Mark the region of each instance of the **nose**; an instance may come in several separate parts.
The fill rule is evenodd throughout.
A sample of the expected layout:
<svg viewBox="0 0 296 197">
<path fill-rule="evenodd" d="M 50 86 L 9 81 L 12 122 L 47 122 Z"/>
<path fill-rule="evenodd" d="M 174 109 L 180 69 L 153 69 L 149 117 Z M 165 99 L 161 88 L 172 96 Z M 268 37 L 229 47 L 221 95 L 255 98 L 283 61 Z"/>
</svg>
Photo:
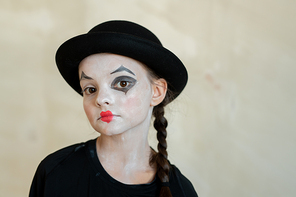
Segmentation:
<svg viewBox="0 0 296 197">
<path fill-rule="evenodd" d="M 96 98 L 96 105 L 100 106 L 104 106 L 105 104 L 105 106 L 112 105 L 113 103 L 113 99 L 111 94 L 110 91 L 109 91 L 106 89 L 103 89 L 99 90 L 99 91 Z"/>
</svg>

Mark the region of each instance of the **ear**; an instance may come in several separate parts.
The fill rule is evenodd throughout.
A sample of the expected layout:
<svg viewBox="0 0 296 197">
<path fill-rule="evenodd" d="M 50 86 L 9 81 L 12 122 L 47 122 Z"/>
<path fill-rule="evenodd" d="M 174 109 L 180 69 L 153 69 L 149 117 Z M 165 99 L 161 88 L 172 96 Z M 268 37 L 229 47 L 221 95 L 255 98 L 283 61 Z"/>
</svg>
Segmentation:
<svg viewBox="0 0 296 197">
<path fill-rule="evenodd" d="M 164 99 L 166 95 L 167 89 L 167 83 L 165 79 L 161 78 L 154 81 L 152 85 L 152 90 L 153 92 L 151 101 L 150 105 L 152 106 L 156 106 L 161 103 Z"/>
</svg>

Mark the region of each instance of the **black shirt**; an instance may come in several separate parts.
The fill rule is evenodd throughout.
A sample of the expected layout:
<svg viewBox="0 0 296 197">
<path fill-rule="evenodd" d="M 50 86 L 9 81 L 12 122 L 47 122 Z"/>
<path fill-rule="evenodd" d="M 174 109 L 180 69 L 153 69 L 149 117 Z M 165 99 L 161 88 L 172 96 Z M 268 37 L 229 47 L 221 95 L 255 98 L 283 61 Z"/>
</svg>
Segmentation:
<svg viewBox="0 0 296 197">
<path fill-rule="evenodd" d="M 95 197 L 103 196 L 122 197 L 133 196 L 150 197 L 157 196 L 160 188 L 160 182 L 158 178 L 148 184 L 140 184 L 134 185 L 124 184 L 111 177 L 103 168 L 97 156 L 96 149 L 96 139 L 87 142 L 73 145 L 62 149 L 46 157 L 39 165 L 35 174 L 31 187 L 29 197 Z M 173 197 L 198 197 L 190 181 L 173 165 L 171 165 L 170 178 L 170 187 Z"/>
</svg>

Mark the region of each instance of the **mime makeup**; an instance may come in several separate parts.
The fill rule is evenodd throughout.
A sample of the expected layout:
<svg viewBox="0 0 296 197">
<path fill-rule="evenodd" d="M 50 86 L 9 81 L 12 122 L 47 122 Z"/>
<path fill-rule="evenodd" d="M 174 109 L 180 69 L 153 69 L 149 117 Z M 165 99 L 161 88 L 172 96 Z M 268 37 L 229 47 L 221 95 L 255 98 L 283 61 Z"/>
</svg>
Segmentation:
<svg viewBox="0 0 296 197">
<path fill-rule="evenodd" d="M 126 94 L 128 91 L 129 90 L 136 84 L 136 79 L 133 78 L 128 76 L 118 76 L 120 77 L 116 77 L 113 81 L 111 85 L 111 88 L 124 92 Z"/>
<path fill-rule="evenodd" d="M 110 136 L 113 135 L 121 134 L 130 130 L 140 130 L 150 124 L 151 115 L 153 108 L 151 105 L 151 100 L 153 92 L 150 79 L 146 69 L 142 64 L 137 61 L 127 57 L 113 54 L 95 54 L 85 58 L 79 65 L 80 82 L 81 88 L 83 91 L 83 106 L 86 114 L 93 128 L 101 134 Z"/>
<path fill-rule="evenodd" d="M 100 119 L 104 122 L 107 122 L 108 123 L 112 121 L 114 114 L 113 116 L 112 112 L 108 110 L 109 111 L 104 112 L 103 110 L 100 114 L 101 117 L 98 119 Z"/>
<path fill-rule="evenodd" d="M 93 80 L 92 78 L 88 76 L 82 71 L 80 81 L 84 79 L 88 79 Z"/>
<path fill-rule="evenodd" d="M 119 76 L 114 79 L 111 85 L 111 88 L 124 92 L 125 94 L 135 85 L 137 81 L 133 77 L 127 76 Z M 132 71 L 122 65 L 119 68 L 109 74 L 115 74 L 113 73 L 121 72 L 125 71 L 135 76 L 136 76 Z"/>
<path fill-rule="evenodd" d="M 135 74 L 133 72 L 122 65 L 120 67 L 111 73 L 109 74 L 113 74 L 117 72 L 125 71 L 135 76 Z"/>
</svg>

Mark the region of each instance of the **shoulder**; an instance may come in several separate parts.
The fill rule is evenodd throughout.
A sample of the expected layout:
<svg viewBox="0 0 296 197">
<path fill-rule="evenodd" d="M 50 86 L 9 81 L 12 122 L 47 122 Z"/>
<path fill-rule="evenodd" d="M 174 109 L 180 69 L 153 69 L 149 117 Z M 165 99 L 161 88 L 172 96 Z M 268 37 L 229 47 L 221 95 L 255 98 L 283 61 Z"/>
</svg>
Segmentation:
<svg viewBox="0 0 296 197">
<path fill-rule="evenodd" d="M 67 147 L 61 149 L 55 152 L 50 154 L 41 161 L 38 167 L 38 170 L 43 172 L 46 176 L 47 175 L 58 166 L 65 161 L 70 158 L 79 153 L 79 151 L 83 150 L 86 144 L 86 142 L 82 142 L 84 143 L 79 143 L 71 145 Z"/>
<path fill-rule="evenodd" d="M 170 186 L 172 193 L 173 196 L 178 196 L 182 195 L 185 197 L 196 197 L 198 196 L 192 184 L 180 171 L 176 166 L 172 165 L 171 164 L 170 179 Z M 179 195 L 176 195 L 177 194 Z"/>
<path fill-rule="evenodd" d="M 59 191 L 56 189 L 63 181 L 59 175 L 62 175 L 70 171 L 75 172 L 79 169 L 81 169 L 81 162 L 86 162 L 86 153 L 85 148 L 89 142 L 94 141 L 93 140 L 83 143 L 75 144 L 61 149 L 49 155 L 42 160 L 39 165 L 36 171 L 31 185 L 29 197 L 40 197 L 44 196 L 45 192 L 52 192 Z M 48 188 L 56 188 L 53 190 Z M 75 165 L 72 165 L 74 161 Z M 49 195 L 52 196 L 57 196 L 55 195 Z"/>
</svg>

